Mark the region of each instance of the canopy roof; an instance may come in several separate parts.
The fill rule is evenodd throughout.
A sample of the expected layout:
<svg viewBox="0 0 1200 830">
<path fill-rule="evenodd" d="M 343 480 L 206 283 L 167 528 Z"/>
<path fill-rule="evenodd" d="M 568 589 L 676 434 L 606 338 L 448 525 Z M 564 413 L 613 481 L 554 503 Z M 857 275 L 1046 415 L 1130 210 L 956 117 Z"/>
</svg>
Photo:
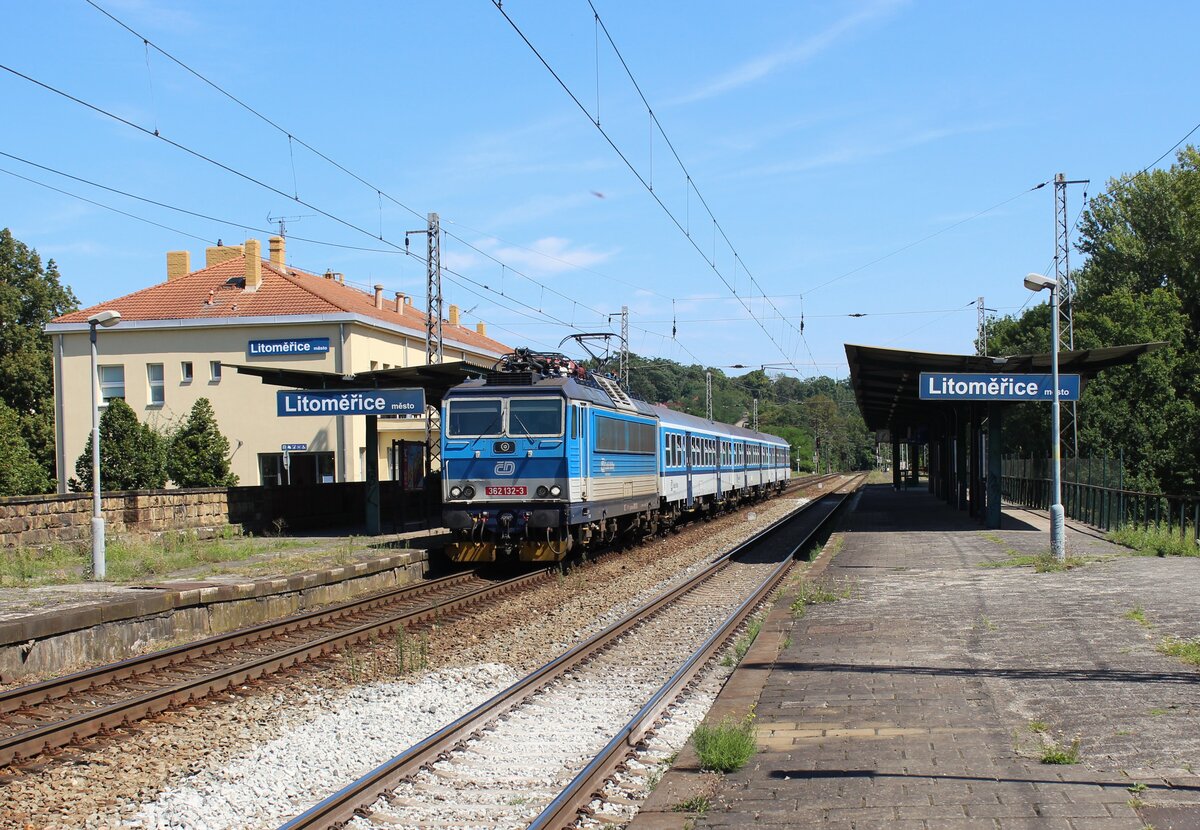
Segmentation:
<svg viewBox="0 0 1200 830">
<path fill-rule="evenodd" d="M 1001 357 L 928 353 L 845 344 L 852 384 L 861 413 L 869 429 L 898 431 L 927 424 L 934 414 L 952 403 L 919 400 L 919 377 L 922 372 L 1000 374 L 1023 373 L 1049 374 L 1051 370 L 1051 353 L 1032 354 Z M 1140 356 L 1167 344 L 1154 342 L 1087 350 L 1065 351 L 1059 353 L 1060 373 L 1080 374 L 1086 380 L 1106 368 L 1133 363 Z"/>
</svg>

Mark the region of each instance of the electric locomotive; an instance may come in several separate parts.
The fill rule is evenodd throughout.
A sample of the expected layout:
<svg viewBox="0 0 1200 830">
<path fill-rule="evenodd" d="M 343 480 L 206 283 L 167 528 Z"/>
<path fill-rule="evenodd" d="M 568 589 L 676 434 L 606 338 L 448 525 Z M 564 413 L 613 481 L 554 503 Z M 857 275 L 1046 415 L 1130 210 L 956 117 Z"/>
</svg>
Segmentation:
<svg viewBox="0 0 1200 830">
<path fill-rule="evenodd" d="M 457 562 L 482 562 L 513 558 L 528 562 L 561 561 L 576 547 L 644 537 L 665 529 L 686 514 L 711 511 L 782 489 L 789 475 L 788 445 L 780 438 L 675 412 L 632 398 L 614 378 L 590 371 L 565 356 L 520 349 L 502 359 L 485 377 L 460 384 L 446 394 L 442 410 L 443 522 L 455 536 L 446 553 Z"/>
</svg>

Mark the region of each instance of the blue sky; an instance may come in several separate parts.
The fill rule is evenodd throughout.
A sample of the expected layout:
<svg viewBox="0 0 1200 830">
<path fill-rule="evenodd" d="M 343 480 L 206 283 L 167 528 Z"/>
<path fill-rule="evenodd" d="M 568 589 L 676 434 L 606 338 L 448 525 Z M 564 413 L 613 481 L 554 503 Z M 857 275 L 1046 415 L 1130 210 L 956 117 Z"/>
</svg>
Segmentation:
<svg viewBox="0 0 1200 830">
<path fill-rule="evenodd" d="M 188 248 L 199 263 L 206 245 L 268 236 L 267 216 L 290 216 L 289 261 L 310 271 L 343 271 L 351 283 L 424 296 L 424 265 L 393 248 L 433 210 L 443 218 L 445 297 L 507 344 L 552 348 L 574 330 L 616 330 L 607 315 L 629 305 L 632 349 L 638 353 L 718 366 L 784 364 L 789 373 L 845 376 L 844 342 L 928 351 L 973 352 L 978 296 L 1004 314 L 1045 299 L 1023 290 L 1024 273 L 1053 269 L 1053 188 L 1029 189 L 1062 171 L 1099 194 L 1108 180 L 1148 165 L 1196 125 L 1200 64 L 1194 57 L 1200 5 L 1192 3 L 918 2 L 851 0 L 817 3 L 595 2 L 597 10 L 684 166 L 677 164 L 584 0 L 506 1 L 502 7 L 580 100 L 586 116 L 489 0 L 391 3 L 202 3 L 96 0 L 115 17 L 284 128 L 277 131 L 80 0 L 8 5 L 0 41 L 0 63 L 308 202 L 308 207 L 4 71 L 0 76 L 6 115 L 0 152 L 222 221 L 202 219 L 125 198 L 1 156 L 0 168 L 170 227 L 161 229 L 0 172 L 0 224 L 52 259 L 85 306 L 164 280 L 166 250 Z M 592 122 L 598 107 L 601 126 L 673 215 L 664 211 Z M 1085 187 L 1069 189 L 1069 216 L 1078 216 Z M 369 184 L 332 167 L 299 143 L 309 144 Z"/>
</svg>

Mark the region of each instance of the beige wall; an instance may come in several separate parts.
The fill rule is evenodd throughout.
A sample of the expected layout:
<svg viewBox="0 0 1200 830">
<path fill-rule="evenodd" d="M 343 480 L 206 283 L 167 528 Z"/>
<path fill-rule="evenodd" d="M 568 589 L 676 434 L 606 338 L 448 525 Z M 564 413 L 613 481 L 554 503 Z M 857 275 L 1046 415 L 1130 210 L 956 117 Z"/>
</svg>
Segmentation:
<svg viewBox="0 0 1200 830">
<path fill-rule="evenodd" d="M 345 416 L 339 436 L 338 417 L 313 416 L 280 418 L 276 414 L 276 392 L 280 389 L 226 366 L 219 381 L 210 379 L 210 362 L 345 373 L 424 364 L 424 339 L 420 333 L 404 334 L 349 320 L 344 323 L 321 321 L 266 325 L 249 321 L 240 324 L 160 328 L 124 323 L 98 332 L 98 365 L 123 365 L 125 376 L 125 398 L 140 420 L 163 428 L 183 424 L 194 402 L 202 396 L 211 400 L 221 430 L 230 442 L 232 470 L 244 485 L 260 484 L 259 453 L 279 453 L 282 443 L 305 443 L 311 451 L 334 451 L 336 480 L 361 481 L 366 477 L 362 456 L 366 443 L 366 416 Z M 91 428 L 91 370 L 87 326 L 80 331 L 52 333 L 62 358 L 55 361 L 58 377 L 60 489 L 75 475 L 75 462 L 83 450 Z M 323 354 L 249 357 L 249 340 L 328 337 L 331 351 Z M 424 419 L 379 419 L 379 466 L 381 478 L 388 478 L 387 451 L 393 439 L 424 441 Z M 165 402 L 160 406 L 150 404 L 147 364 L 163 364 Z M 445 360 L 468 359 L 488 365 L 496 358 L 451 348 L 445 351 Z M 183 382 L 182 362 L 192 361 L 193 381 Z"/>
</svg>

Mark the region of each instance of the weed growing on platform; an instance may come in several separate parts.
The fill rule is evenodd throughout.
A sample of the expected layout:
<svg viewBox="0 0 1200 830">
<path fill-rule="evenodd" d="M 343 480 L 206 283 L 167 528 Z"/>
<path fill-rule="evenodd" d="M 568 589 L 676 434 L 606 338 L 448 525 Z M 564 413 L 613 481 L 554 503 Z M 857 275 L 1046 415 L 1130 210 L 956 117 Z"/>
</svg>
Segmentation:
<svg viewBox="0 0 1200 830">
<path fill-rule="evenodd" d="M 671 808 L 675 812 L 686 812 L 704 815 L 711 806 L 711 800 L 705 796 L 698 795 L 676 804 Z"/>
<path fill-rule="evenodd" d="M 696 728 L 691 736 L 699 757 L 702 769 L 726 773 L 736 771 L 746 764 L 754 754 L 757 748 L 754 730 L 754 716 L 752 712 L 739 722 L 727 717 L 714 727 L 702 724 Z"/>
<path fill-rule="evenodd" d="M 978 567 L 987 568 L 999 568 L 1032 566 L 1036 573 L 1046 573 L 1067 571 L 1086 564 L 1083 558 L 1068 556 L 1061 562 L 1048 552 L 1037 554 L 1020 554 L 1010 548 L 1007 552 L 1008 558 L 1003 560 L 985 562 L 979 563 Z"/>
<path fill-rule="evenodd" d="M 729 667 L 741 662 L 760 632 L 763 620 L 760 616 L 750 621 L 741 637 L 735 642 L 732 654 L 727 653 L 721 662 L 723 666 Z"/>
<path fill-rule="evenodd" d="M 1145 627 L 1149 627 L 1151 625 L 1146 616 L 1143 608 L 1139 605 L 1124 614 L 1124 618 L 1134 621 Z"/>
<path fill-rule="evenodd" d="M 1158 651 L 1166 655 L 1175 657 L 1185 663 L 1200 666 L 1200 639 L 1189 640 L 1169 637 L 1160 642 L 1157 647 Z"/>
<path fill-rule="evenodd" d="M 1136 795 L 1146 791 L 1148 789 L 1148 785 L 1143 782 L 1137 782 L 1126 788 L 1130 793 Z"/>
<path fill-rule="evenodd" d="M 795 584 L 795 598 L 790 607 L 793 617 L 799 618 L 805 615 L 807 605 L 835 602 L 844 598 L 849 598 L 851 590 L 848 586 L 838 591 L 831 590 L 824 586 L 803 578 Z"/>
<path fill-rule="evenodd" d="M 1200 545 L 1189 535 L 1181 534 L 1178 528 L 1169 529 L 1166 523 L 1161 522 L 1147 526 L 1123 525 L 1105 535 L 1108 540 L 1133 549 L 1137 554 L 1151 556 L 1200 556 Z"/>
<path fill-rule="evenodd" d="M 1079 763 L 1079 738 L 1073 741 L 1069 747 L 1061 747 L 1057 745 L 1048 745 L 1043 748 L 1040 757 L 1041 763 L 1051 765 L 1071 765 Z"/>
<path fill-rule="evenodd" d="M 1029 730 L 1035 733 L 1044 733 L 1048 731 L 1048 724 L 1044 721 L 1037 719 L 1029 721 L 1028 726 Z"/>
</svg>

